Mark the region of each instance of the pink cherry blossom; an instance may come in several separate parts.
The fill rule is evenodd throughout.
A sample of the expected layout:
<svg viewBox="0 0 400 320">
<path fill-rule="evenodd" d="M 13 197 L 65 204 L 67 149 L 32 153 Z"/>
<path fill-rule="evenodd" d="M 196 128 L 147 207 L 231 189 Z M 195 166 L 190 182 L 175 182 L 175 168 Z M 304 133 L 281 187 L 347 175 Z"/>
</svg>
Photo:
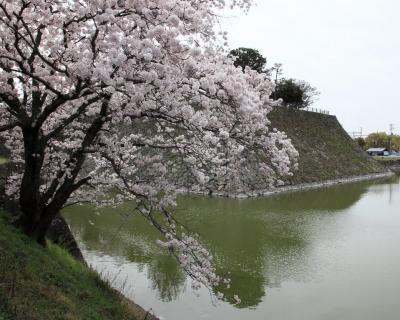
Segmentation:
<svg viewBox="0 0 400 320">
<path fill-rule="evenodd" d="M 196 238 L 177 231 L 176 222 L 167 210 L 175 206 L 175 194 L 182 189 L 242 191 L 257 179 L 267 186 L 281 183 L 280 176 L 290 175 L 298 154 L 284 133 L 271 129 L 267 116 L 276 104 L 269 97 L 275 86 L 263 75 L 249 69 L 243 71 L 234 67 L 221 44 L 227 35 L 215 33 L 219 11 L 227 7 L 249 8 L 252 0 L 82 0 L 78 1 L 34 0 L 0 1 L 0 136 L 11 153 L 11 162 L 15 170 L 7 179 L 6 194 L 19 200 L 21 211 L 20 222 L 26 233 L 41 243 L 52 219 L 66 205 L 84 201 L 115 206 L 127 201 L 134 202 L 138 211 L 163 233 L 164 240 L 159 242 L 173 253 L 187 273 L 195 280 L 194 285 L 214 286 L 221 280 L 216 274 L 212 258 Z"/>
</svg>

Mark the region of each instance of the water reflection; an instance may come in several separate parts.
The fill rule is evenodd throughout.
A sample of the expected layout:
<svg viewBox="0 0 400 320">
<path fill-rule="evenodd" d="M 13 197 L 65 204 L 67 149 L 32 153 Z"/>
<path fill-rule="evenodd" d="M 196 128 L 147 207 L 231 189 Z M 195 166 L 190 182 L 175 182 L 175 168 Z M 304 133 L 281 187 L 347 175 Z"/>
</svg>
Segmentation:
<svg viewBox="0 0 400 320">
<path fill-rule="evenodd" d="M 217 288 L 225 293 L 228 302 L 233 302 L 233 294 L 239 294 L 242 301 L 240 308 L 254 308 L 261 303 L 268 289 L 279 287 L 283 281 L 306 281 L 308 277 L 316 275 L 319 267 L 314 258 L 315 244 L 316 238 L 321 243 L 326 239 L 339 237 L 343 229 L 342 213 L 362 198 L 367 191 L 378 192 L 383 188 L 379 182 L 363 182 L 354 184 L 264 198 L 242 200 L 185 196 L 180 198 L 176 216 L 192 231 L 198 233 L 217 259 L 219 275 L 228 275 L 232 280 L 231 288 Z M 131 207 L 127 204 L 115 210 L 103 209 L 97 212 L 91 206 L 77 206 L 67 209 L 64 213 L 74 233 L 88 251 L 115 257 L 122 257 L 126 260 L 135 263 L 146 275 L 153 290 L 157 290 L 159 299 L 163 301 L 173 301 L 184 291 L 186 279 L 174 259 L 156 245 L 159 234 L 140 216 L 128 216 Z"/>
<path fill-rule="evenodd" d="M 137 263 L 137 268 L 143 272 L 147 272 L 147 277 L 151 282 L 151 287 L 158 292 L 159 298 L 164 301 L 171 301 L 177 298 L 185 283 L 186 278 L 179 268 L 175 260 L 157 246 L 156 241 L 159 237 L 159 233 L 152 228 L 142 217 L 133 215 L 129 216 L 131 206 L 127 205 L 111 212 L 108 208 L 97 210 L 90 206 L 77 206 L 64 212 L 70 226 L 80 243 L 84 245 L 85 250 L 98 253 L 100 258 L 103 255 L 115 257 L 121 257 L 126 261 Z"/>
</svg>

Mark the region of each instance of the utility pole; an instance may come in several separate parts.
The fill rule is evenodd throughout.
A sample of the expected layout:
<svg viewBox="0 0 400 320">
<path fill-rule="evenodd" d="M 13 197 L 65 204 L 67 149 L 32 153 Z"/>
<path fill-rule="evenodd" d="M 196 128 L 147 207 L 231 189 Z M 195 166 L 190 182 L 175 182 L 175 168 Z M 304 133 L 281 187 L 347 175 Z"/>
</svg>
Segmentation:
<svg viewBox="0 0 400 320">
<path fill-rule="evenodd" d="M 394 128 L 394 124 L 390 124 L 389 127 L 389 133 L 390 131 L 389 140 L 389 152 L 391 152 L 392 148 L 392 140 Z"/>
<path fill-rule="evenodd" d="M 389 131 L 390 129 L 390 135 L 393 135 L 394 129 L 394 124 L 390 124 L 389 127 L 390 127 Z"/>
</svg>

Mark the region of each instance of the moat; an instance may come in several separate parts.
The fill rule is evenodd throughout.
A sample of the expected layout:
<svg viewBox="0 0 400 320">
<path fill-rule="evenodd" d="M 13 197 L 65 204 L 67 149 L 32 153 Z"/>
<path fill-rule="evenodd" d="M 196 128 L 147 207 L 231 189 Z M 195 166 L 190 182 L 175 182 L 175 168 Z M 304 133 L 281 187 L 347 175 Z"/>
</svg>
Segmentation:
<svg viewBox="0 0 400 320">
<path fill-rule="evenodd" d="M 168 320 L 199 319 L 283 319 L 287 320 L 312 319 L 397 319 L 400 310 L 398 286 L 400 282 L 400 184 L 399 177 L 389 179 L 342 185 L 316 190 L 292 193 L 263 198 L 239 200 L 235 199 L 183 196 L 179 198 L 176 216 L 190 230 L 198 234 L 203 242 L 216 258 L 219 274 L 228 275 L 232 280 L 231 288 L 222 290 L 226 296 L 225 301 L 215 301 L 206 289 L 195 292 L 191 289 L 190 281 L 182 272 L 173 258 L 155 244 L 160 235 L 140 216 L 130 214 L 129 204 L 116 210 L 107 208 L 97 210 L 89 206 L 76 206 L 65 210 L 64 214 L 82 248 L 86 260 L 115 286 L 143 307 Z M 239 295 L 242 303 L 234 305 L 233 294 Z"/>
</svg>

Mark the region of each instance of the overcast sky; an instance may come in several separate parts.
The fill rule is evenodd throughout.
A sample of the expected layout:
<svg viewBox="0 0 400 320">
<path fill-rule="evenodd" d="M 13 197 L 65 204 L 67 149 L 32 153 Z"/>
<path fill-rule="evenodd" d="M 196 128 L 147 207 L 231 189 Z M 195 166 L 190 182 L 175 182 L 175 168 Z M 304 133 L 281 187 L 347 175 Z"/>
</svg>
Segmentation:
<svg viewBox="0 0 400 320">
<path fill-rule="evenodd" d="M 284 76 L 305 80 L 318 88 L 321 93 L 319 101 L 315 102 L 316 107 L 326 109 L 336 116 L 347 131 L 359 131 L 362 126 L 364 134 L 376 131 L 389 131 L 389 124 L 393 122 L 396 133 L 400 133 L 400 93 L 399 82 L 400 60 L 400 2 L 396 0 L 384 0 L 378 1 L 364 0 L 258 0 L 257 6 L 253 7 L 247 16 L 240 13 L 223 19 L 223 28 L 229 32 L 229 41 L 231 48 L 248 47 L 258 49 L 268 60 L 269 67 L 276 62 L 283 63 Z"/>
</svg>

